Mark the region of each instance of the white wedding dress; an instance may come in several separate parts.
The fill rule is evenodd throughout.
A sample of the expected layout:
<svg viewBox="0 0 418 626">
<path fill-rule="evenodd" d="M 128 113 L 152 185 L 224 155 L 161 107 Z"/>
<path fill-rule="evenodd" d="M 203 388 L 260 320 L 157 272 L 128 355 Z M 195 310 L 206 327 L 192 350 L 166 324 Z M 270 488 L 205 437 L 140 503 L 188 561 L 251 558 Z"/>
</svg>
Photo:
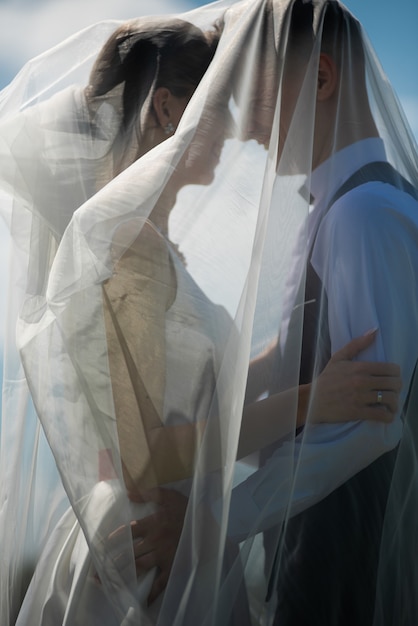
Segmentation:
<svg viewBox="0 0 418 626">
<path fill-rule="evenodd" d="M 231 329 L 231 319 L 223 308 L 210 302 L 185 269 L 178 256 L 168 243 L 177 283 L 177 295 L 166 315 L 166 383 L 164 421 L 166 425 L 202 420 L 209 414 L 214 398 L 216 374 L 220 366 L 220 351 Z M 39 562 L 19 615 L 16 626 L 56 626 L 60 624 L 68 626 L 117 626 L 121 622 L 114 614 L 106 592 L 98 578 L 85 536 L 71 507 L 60 520 L 53 532 Z M 83 505 L 84 521 L 90 530 L 96 527 L 102 536 L 113 531 L 114 513 L 121 505 L 123 498 L 118 480 L 111 479 L 98 482 Z M 139 577 L 135 594 L 141 612 L 133 607 L 122 624 L 155 624 L 163 596 L 146 609 L 147 599 L 155 573 L 153 569 L 147 575 Z M 131 503 L 131 520 L 140 519 L 152 513 L 155 505 L 151 503 Z M 191 478 L 165 486 L 177 489 L 187 496 L 190 489 Z"/>
</svg>

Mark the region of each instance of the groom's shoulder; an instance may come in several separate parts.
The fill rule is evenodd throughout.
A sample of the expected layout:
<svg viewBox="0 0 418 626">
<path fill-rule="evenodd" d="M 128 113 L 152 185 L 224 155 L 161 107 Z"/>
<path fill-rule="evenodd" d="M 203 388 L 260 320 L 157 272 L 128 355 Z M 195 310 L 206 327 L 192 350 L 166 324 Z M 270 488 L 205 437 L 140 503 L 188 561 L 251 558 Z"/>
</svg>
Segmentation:
<svg viewBox="0 0 418 626">
<path fill-rule="evenodd" d="M 387 182 L 379 181 L 369 181 L 350 190 L 336 200 L 330 208 L 324 220 L 328 229 L 337 230 L 348 235 L 354 230 L 371 228 L 380 230 L 392 227 L 396 224 L 401 225 L 405 224 L 405 219 L 409 222 L 409 226 L 414 226 L 418 229 L 418 201 L 408 193 Z"/>
</svg>

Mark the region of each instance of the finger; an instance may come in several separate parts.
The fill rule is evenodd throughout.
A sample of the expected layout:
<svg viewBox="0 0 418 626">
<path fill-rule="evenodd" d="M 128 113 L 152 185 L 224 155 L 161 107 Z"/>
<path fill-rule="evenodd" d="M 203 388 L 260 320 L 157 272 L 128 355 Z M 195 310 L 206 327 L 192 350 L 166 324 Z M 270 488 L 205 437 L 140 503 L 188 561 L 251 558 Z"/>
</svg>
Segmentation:
<svg viewBox="0 0 418 626">
<path fill-rule="evenodd" d="M 140 490 L 137 490 L 133 491 L 127 491 L 127 494 L 130 501 L 138 503 L 143 503 L 147 501 Z"/>
<path fill-rule="evenodd" d="M 159 566 L 161 560 L 158 555 L 156 551 L 150 551 L 135 558 L 135 564 L 137 575 L 143 574 L 147 572 L 155 567 Z"/>
<path fill-rule="evenodd" d="M 378 402 L 377 391 L 371 391 L 367 393 L 367 401 L 364 403 L 373 407 L 376 406 L 377 408 L 381 405 L 386 407 L 391 413 L 395 414 L 398 409 L 398 403 L 399 395 L 391 391 L 386 391 L 382 392 L 382 398 Z"/>
<path fill-rule="evenodd" d="M 131 501 L 136 502 L 142 503 L 147 502 L 154 502 L 160 504 L 162 500 L 162 489 L 158 488 L 146 489 L 138 489 L 128 492 L 128 496 Z"/>
<path fill-rule="evenodd" d="M 147 544 L 145 540 L 141 539 L 142 540 L 134 541 L 133 544 L 133 550 L 135 559 L 140 558 L 140 557 L 145 555 L 153 549 Z"/>
<path fill-rule="evenodd" d="M 110 542 L 120 540 L 124 533 L 126 533 L 127 527 L 126 525 L 121 525 L 113 531 L 108 535 L 108 539 Z"/>
<path fill-rule="evenodd" d="M 151 515 L 142 519 L 132 521 L 130 525 L 132 538 L 135 539 L 142 538 L 150 533 L 155 529 L 156 523 L 155 515 Z"/>
<path fill-rule="evenodd" d="M 376 399 L 378 390 L 392 392 L 399 395 L 402 387 L 401 379 L 397 377 L 373 375 L 366 371 L 356 371 L 352 369 L 347 369 L 346 378 L 347 384 L 349 384 L 352 390 L 358 393 L 370 392 L 374 392 Z"/>
<path fill-rule="evenodd" d="M 371 361 L 359 361 L 353 364 L 357 369 L 356 371 L 375 376 L 398 378 L 401 383 L 400 373 L 402 373 L 398 364 L 394 363 Z"/>
<path fill-rule="evenodd" d="M 376 390 L 387 391 L 391 391 L 397 394 L 401 391 L 402 387 L 402 383 L 401 379 L 397 377 L 385 376 L 375 376 L 375 380 L 372 381 L 368 380 L 368 386 L 372 382 L 373 386 L 373 390 L 378 391 Z"/>
<path fill-rule="evenodd" d="M 399 397 L 398 393 L 391 391 L 383 391 L 381 402 L 378 401 L 378 391 L 374 390 L 369 390 L 357 394 L 355 401 L 351 400 L 351 405 L 357 407 L 354 409 L 356 415 L 363 419 L 372 419 L 372 418 L 385 420 L 384 417 L 386 412 L 393 416 L 397 413 L 399 406 Z M 383 407 L 383 412 L 376 417 L 376 410 Z"/>
<path fill-rule="evenodd" d="M 113 561 L 117 569 L 123 576 L 125 572 L 131 572 L 133 557 L 132 550 L 127 550 L 123 552 L 120 552 L 118 556 L 112 560 Z"/>
<path fill-rule="evenodd" d="M 377 329 L 368 332 L 363 335 L 352 340 L 341 349 L 334 353 L 331 360 L 335 361 L 344 360 L 351 360 L 362 351 L 371 345 L 376 337 Z"/>
<path fill-rule="evenodd" d="M 343 385 L 342 390 L 341 397 L 345 397 L 350 400 L 351 398 L 358 399 L 359 404 L 373 404 L 378 402 L 378 391 L 389 393 L 398 398 L 402 385 L 401 380 L 396 377 L 389 377 L 371 376 L 367 373 L 363 372 L 356 372 L 352 370 L 347 370 L 344 387 Z M 368 395 L 365 399 L 365 394 L 370 394 Z"/>
<path fill-rule="evenodd" d="M 155 579 L 151 588 L 150 593 L 148 597 L 148 606 L 152 604 L 164 590 L 167 585 L 169 575 L 169 571 L 162 571 Z"/>
<path fill-rule="evenodd" d="M 388 407 L 384 405 L 372 405 L 370 406 L 365 406 L 360 409 L 357 415 L 359 419 L 385 423 L 391 423 L 395 417 L 395 413 Z"/>
</svg>

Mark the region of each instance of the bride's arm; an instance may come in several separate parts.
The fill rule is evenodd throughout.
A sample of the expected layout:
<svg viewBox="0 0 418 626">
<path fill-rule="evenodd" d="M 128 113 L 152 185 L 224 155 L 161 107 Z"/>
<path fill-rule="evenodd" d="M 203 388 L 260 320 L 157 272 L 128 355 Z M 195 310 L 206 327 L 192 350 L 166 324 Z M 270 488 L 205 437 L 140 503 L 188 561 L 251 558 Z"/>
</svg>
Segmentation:
<svg viewBox="0 0 418 626">
<path fill-rule="evenodd" d="M 386 421 L 393 419 L 398 407 L 398 399 L 401 388 L 400 369 L 396 364 L 387 363 L 352 361 L 355 356 L 370 345 L 375 337 L 375 331 L 353 340 L 333 356 L 319 377 L 311 384 L 299 386 L 247 405 L 244 408 L 237 458 L 241 458 L 278 440 L 306 422 L 338 422 L 351 421 L 354 415 L 359 419 Z M 381 404 L 377 404 L 377 390 L 384 392 Z M 295 416 L 292 422 L 286 416 Z M 261 363 L 256 366 L 261 370 Z"/>
<path fill-rule="evenodd" d="M 237 457 L 242 458 L 284 437 L 306 422 L 338 422 L 351 421 L 354 414 L 359 420 L 392 421 L 398 407 L 398 398 L 401 387 L 400 370 L 398 365 L 387 363 L 352 361 L 355 356 L 370 345 L 376 334 L 370 334 L 353 340 L 334 355 L 313 385 L 303 385 L 244 406 Z M 157 427 L 148 433 L 152 455 L 152 464 L 158 480 L 158 485 L 192 476 L 196 453 L 199 447 L 205 426 L 204 422 Z M 217 470 L 221 465 L 221 459 L 216 453 L 220 451 L 214 446 L 206 470 Z M 376 404 L 378 390 L 383 392 L 382 404 Z"/>
<path fill-rule="evenodd" d="M 161 418 L 163 409 L 165 386 L 165 314 L 175 295 L 176 285 L 165 243 L 151 227 L 145 226 L 140 236 L 119 261 L 114 277 L 104 286 L 105 312 L 111 375 L 117 422 L 121 458 L 127 487 L 130 492 L 137 487 L 148 488 L 189 477 L 193 473 L 196 452 L 199 448 L 206 422 L 188 423 L 165 427 Z M 389 419 L 396 409 L 397 391 L 400 385 L 397 368 L 388 364 L 351 362 L 350 359 L 373 342 L 374 336 L 370 335 L 355 340 L 334 356 L 316 382 L 316 393 L 312 397 L 310 384 L 245 405 L 238 451 L 238 459 L 258 450 L 288 434 L 297 426 L 303 424 L 309 411 L 310 419 L 321 421 L 344 421 L 356 414 L 359 419 Z M 271 366 L 272 350 L 251 365 L 253 379 L 263 380 L 263 386 Z M 388 389 L 384 402 L 389 408 L 369 406 L 373 403 L 373 389 Z M 249 385 L 250 395 L 257 395 L 260 385 Z M 213 456 L 211 469 L 219 468 L 221 461 Z M 296 415 L 296 423 L 289 421 Z"/>
<path fill-rule="evenodd" d="M 370 362 L 352 362 L 353 358 L 372 343 L 375 337 L 374 333 L 353 340 L 333 356 L 323 372 L 315 382 L 316 392 L 312 398 L 312 385 L 303 385 L 298 387 L 245 406 L 239 442 L 238 457 L 243 457 L 288 434 L 290 424 L 282 419 L 285 415 L 296 415 L 296 426 L 304 425 L 308 415 L 311 421 L 348 421 L 354 414 L 360 419 L 370 419 L 388 421 L 393 418 L 396 411 L 401 384 L 399 367 L 393 364 Z M 174 490 L 158 489 L 138 496 L 132 493 L 133 499 L 154 501 L 160 505 L 156 513 L 146 518 L 132 522 L 132 535 L 137 547 L 135 552 L 137 572 L 142 573 L 158 565 L 168 577 L 181 532 L 188 500 Z M 161 574 L 153 588 L 151 600 L 155 598 L 165 585 Z M 377 390 L 383 391 L 383 401 L 381 405 L 376 405 Z M 175 439 L 183 435 L 173 427 L 172 434 Z"/>
</svg>

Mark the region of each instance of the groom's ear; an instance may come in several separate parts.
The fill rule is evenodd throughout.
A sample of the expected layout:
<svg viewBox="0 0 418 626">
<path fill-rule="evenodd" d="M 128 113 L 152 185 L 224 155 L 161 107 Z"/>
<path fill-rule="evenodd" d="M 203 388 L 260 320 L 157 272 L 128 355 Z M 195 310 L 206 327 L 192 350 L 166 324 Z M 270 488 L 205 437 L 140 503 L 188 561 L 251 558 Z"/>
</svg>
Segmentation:
<svg viewBox="0 0 418 626">
<path fill-rule="evenodd" d="M 317 84 L 317 101 L 325 101 L 333 95 L 335 91 L 337 83 L 337 68 L 334 60 L 327 54 L 321 52 L 319 60 Z"/>
</svg>

